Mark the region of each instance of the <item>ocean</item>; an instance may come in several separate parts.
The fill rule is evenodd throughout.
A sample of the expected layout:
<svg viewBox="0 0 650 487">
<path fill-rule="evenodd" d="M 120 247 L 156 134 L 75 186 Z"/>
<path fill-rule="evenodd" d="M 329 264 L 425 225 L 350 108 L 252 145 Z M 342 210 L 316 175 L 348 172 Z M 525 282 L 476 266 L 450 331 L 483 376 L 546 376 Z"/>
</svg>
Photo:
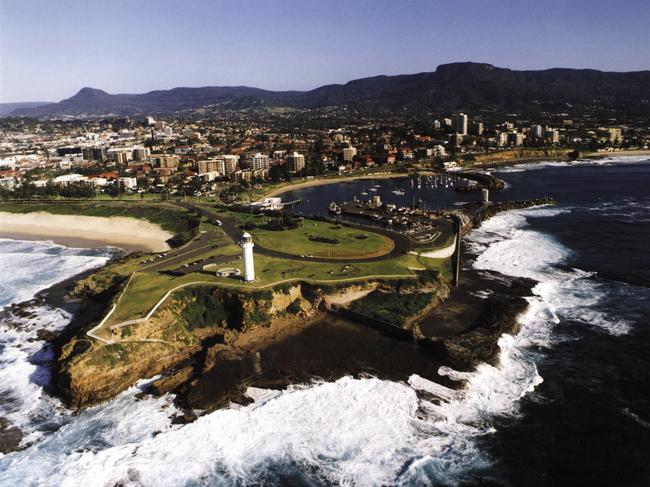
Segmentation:
<svg viewBox="0 0 650 487">
<path fill-rule="evenodd" d="M 521 276 L 537 280 L 528 310 L 521 318 L 521 333 L 500 338 L 501 360 L 498 368 L 483 364 L 473 373 L 442 370 L 447 376 L 468 381 L 465 390 L 452 391 L 416 375 L 401 383 L 368 376 L 293 386 L 283 391 L 250 389 L 253 404 L 217 410 L 188 425 L 171 424 L 175 408 L 171 397 L 137 397 L 145 381 L 104 404 L 74 414 L 45 393 L 50 356 L 41 331 L 62 329 L 75 310 L 54 308 L 34 301 L 30 315 L 15 316 L 6 309 L 0 320 L 0 417 L 23 430 L 22 450 L 0 456 L 0 485 L 122 485 L 126 486 L 229 485 L 648 485 L 650 478 L 650 350 L 650 260 L 647 256 L 650 225 L 650 161 L 642 158 L 615 158 L 569 164 L 546 162 L 501 169 L 496 173 L 508 183 L 506 189 L 492 196 L 496 199 L 525 199 L 552 195 L 558 205 L 501 213 L 470 234 L 465 242 L 466 268 L 500 272 L 505 280 Z M 86 269 L 101 265 L 111 256 L 111 249 L 86 250 L 65 248 L 50 243 L 1 240 L 0 245 L 0 307 L 27 300 L 38 291 Z M 406 204 L 416 195 L 433 208 L 479 198 L 477 194 L 410 188 L 408 181 L 386 181 L 378 191 L 386 200 Z M 368 181 L 300 189 L 284 197 L 305 199 L 304 213 L 325 212 L 329 201 L 349 199 L 368 188 Z M 406 190 L 404 197 L 391 193 L 398 186 Z"/>
</svg>

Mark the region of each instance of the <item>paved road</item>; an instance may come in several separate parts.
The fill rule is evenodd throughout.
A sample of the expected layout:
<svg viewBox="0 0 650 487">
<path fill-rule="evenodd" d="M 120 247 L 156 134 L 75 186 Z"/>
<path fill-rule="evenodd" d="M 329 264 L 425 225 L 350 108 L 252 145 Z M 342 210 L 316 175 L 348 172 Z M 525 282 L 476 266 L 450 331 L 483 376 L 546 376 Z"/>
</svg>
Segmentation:
<svg viewBox="0 0 650 487">
<path fill-rule="evenodd" d="M 183 266 L 177 268 L 168 272 L 174 275 L 183 275 L 191 273 L 196 272 L 202 271 L 204 266 L 211 264 L 218 264 L 228 262 L 237 259 L 237 256 L 231 255 L 217 255 L 205 259 L 200 262 L 195 264 L 189 265 L 187 267 Z"/>
<path fill-rule="evenodd" d="M 275 250 L 264 247 L 256 243 L 255 246 L 255 252 L 264 255 L 272 257 L 295 260 L 314 262 L 337 263 L 348 263 L 355 262 L 359 263 L 368 262 L 375 262 L 398 257 L 403 255 L 411 250 L 411 241 L 407 236 L 391 231 L 378 228 L 371 228 L 358 225 L 350 224 L 349 227 L 358 229 L 362 231 L 372 231 L 383 235 L 391 239 L 395 244 L 391 252 L 383 256 L 353 259 L 330 258 L 320 257 L 304 257 Z M 195 206 L 189 203 L 177 203 L 187 209 L 195 209 L 203 215 L 212 220 L 222 220 L 222 229 L 232 240 L 236 242 L 240 239 L 242 232 L 236 225 L 233 219 L 228 218 L 224 218 L 216 212 L 207 208 Z"/>
<path fill-rule="evenodd" d="M 158 271 L 178 264 L 191 258 L 208 252 L 211 248 L 215 248 L 215 244 L 210 244 L 210 240 L 215 236 L 215 232 L 206 232 L 199 235 L 184 246 L 180 248 L 171 250 L 166 253 L 164 257 L 154 258 L 153 262 L 145 263 L 141 264 L 140 270 L 145 271 Z"/>
</svg>

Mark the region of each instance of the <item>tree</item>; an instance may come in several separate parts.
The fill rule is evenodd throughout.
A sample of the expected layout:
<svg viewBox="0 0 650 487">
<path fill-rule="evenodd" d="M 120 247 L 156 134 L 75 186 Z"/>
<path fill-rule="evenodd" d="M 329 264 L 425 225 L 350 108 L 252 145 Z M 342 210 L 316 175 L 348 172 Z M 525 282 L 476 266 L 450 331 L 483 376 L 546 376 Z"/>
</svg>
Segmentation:
<svg viewBox="0 0 650 487">
<path fill-rule="evenodd" d="M 277 164 L 275 164 L 270 167 L 269 172 L 269 176 L 270 180 L 274 183 L 276 183 L 280 181 L 284 178 L 284 173 L 281 166 Z"/>
</svg>

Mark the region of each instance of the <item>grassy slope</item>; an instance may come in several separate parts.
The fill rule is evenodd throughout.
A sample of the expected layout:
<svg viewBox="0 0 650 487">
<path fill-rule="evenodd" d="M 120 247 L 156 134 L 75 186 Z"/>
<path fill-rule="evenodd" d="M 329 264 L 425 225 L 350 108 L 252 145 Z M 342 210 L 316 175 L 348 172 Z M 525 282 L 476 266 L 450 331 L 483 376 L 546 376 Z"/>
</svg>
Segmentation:
<svg viewBox="0 0 650 487">
<path fill-rule="evenodd" d="M 195 282 L 252 290 L 290 280 L 303 280 L 309 282 L 320 283 L 361 280 L 368 277 L 403 278 L 416 276 L 409 268 L 421 269 L 426 268 L 438 270 L 444 279 L 449 279 L 451 275 L 451 259 L 420 259 L 413 255 L 407 255 L 394 259 L 369 263 L 334 264 L 280 259 L 257 255 L 255 261 L 257 280 L 253 283 L 246 283 L 230 278 L 222 278 L 210 273 L 193 273 L 178 278 L 156 273 L 136 273 L 118 306 L 108 323 L 113 324 L 142 317 L 170 290 L 180 285 Z M 241 268 L 241 260 L 236 258 L 232 262 L 223 264 L 224 267 Z"/>
<path fill-rule="evenodd" d="M 431 302 L 434 296 L 434 293 L 414 293 L 408 294 L 394 293 L 386 293 L 378 291 L 374 291 L 365 297 L 352 303 L 350 309 L 358 314 L 366 316 L 392 324 L 402 326 L 407 322 L 410 317 L 422 312 Z"/>
</svg>

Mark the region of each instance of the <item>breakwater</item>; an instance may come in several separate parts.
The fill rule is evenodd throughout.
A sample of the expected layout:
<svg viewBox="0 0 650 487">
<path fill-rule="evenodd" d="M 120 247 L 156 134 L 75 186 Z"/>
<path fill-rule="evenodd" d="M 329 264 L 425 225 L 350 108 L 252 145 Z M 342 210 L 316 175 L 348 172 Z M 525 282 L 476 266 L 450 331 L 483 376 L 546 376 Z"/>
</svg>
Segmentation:
<svg viewBox="0 0 650 487">
<path fill-rule="evenodd" d="M 546 205 L 551 205 L 555 204 L 555 199 L 548 197 L 542 198 L 530 199 L 517 201 L 495 202 L 488 204 L 482 204 L 477 207 L 476 205 L 468 205 L 462 209 L 467 216 L 469 220 L 464 226 L 463 234 L 467 233 L 471 229 L 479 226 L 484 221 L 494 216 L 500 212 Z"/>
<path fill-rule="evenodd" d="M 483 173 L 476 173 L 464 172 L 460 175 L 466 179 L 473 181 L 479 184 L 466 186 L 456 186 L 453 190 L 460 192 L 466 192 L 479 191 L 483 189 L 487 189 L 494 191 L 502 190 L 505 186 L 502 180 L 492 175 Z"/>
</svg>

